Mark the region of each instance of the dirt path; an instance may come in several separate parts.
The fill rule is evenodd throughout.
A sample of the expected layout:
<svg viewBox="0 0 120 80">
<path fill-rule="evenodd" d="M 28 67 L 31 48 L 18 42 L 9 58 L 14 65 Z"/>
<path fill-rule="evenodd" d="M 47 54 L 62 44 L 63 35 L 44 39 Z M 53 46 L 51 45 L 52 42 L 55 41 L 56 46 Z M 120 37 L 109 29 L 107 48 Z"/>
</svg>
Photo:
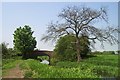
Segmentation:
<svg viewBox="0 0 120 80">
<path fill-rule="evenodd" d="M 23 73 L 22 69 L 21 71 L 18 63 L 16 66 L 16 67 L 9 70 L 7 75 L 3 76 L 3 78 L 24 78 Z"/>
</svg>

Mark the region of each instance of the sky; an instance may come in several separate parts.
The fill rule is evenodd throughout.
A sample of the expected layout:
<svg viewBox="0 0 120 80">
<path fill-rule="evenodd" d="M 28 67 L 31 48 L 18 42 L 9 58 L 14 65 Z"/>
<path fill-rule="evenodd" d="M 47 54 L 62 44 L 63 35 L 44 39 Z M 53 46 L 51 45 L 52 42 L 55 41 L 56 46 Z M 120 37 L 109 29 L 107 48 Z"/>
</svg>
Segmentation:
<svg viewBox="0 0 120 80">
<path fill-rule="evenodd" d="M 120 0 L 0 0 L 3 2 L 118 2 Z"/>
<path fill-rule="evenodd" d="M 91 8 L 98 9 L 102 6 L 103 6 L 107 7 L 108 11 L 109 22 L 109 25 L 111 25 L 117 26 L 118 24 L 118 7 L 117 2 L 3 2 L 1 8 L 0 6 L 0 10 L 2 7 L 2 28 L 0 30 L 2 30 L 2 42 L 4 42 L 9 43 L 8 47 L 13 47 L 13 34 L 16 29 L 17 28 L 21 26 L 22 28 L 25 25 L 29 25 L 32 29 L 34 32 L 33 36 L 36 37 L 37 43 L 37 48 L 43 50 L 53 50 L 55 45 L 55 43 L 50 42 L 44 43 L 44 41 L 40 41 L 41 38 L 43 34 L 45 34 L 47 27 L 47 26 L 51 21 L 55 21 L 60 19 L 57 16 L 61 10 L 67 6 L 75 6 L 73 5 L 79 6 L 83 5 L 87 6 Z M 95 44 L 95 50 L 103 51 L 104 50 L 116 50 L 118 49 L 118 45 L 114 45 L 112 46 L 106 43 L 105 44 L 105 48 L 103 49 L 100 47 L 100 43 L 97 42 L 97 44 Z M 94 25 L 103 28 L 107 26 L 108 24 L 107 24 L 103 22 L 100 22 Z"/>
</svg>

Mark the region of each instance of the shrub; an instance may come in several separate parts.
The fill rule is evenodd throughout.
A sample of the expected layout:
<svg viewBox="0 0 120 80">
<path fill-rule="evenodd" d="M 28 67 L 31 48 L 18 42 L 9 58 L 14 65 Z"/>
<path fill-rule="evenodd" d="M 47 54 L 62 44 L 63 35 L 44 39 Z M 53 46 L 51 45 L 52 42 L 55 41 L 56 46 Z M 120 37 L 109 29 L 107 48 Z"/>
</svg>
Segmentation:
<svg viewBox="0 0 120 80">
<path fill-rule="evenodd" d="M 56 44 L 54 51 L 56 56 L 57 55 L 58 56 L 57 59 L 59 59 L 61 61 L 67 61 L 65 60 L 72 61 L 76 61 L 77 59 L 76 43 L 76 39 L 74 35 L 66 35 L 62 37 L 58 40 L 57 45 Z M 83 37 L 80 37 L 80 52 L 81 50 L 80 54 L 83 58 L 84 57 L 90 52 L 90 48 L 89 47 L 90 43 L 87 38 Z"/>
</svg>

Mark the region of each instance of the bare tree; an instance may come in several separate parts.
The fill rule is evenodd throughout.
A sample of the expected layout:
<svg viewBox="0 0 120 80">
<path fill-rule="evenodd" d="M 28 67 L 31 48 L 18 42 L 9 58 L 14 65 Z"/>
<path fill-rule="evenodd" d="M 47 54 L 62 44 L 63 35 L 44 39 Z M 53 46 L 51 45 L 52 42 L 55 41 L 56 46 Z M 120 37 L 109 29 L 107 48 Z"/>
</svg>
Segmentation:
<svg viewBox="0 0 120 80">
<path fill-rule="evenodd" d="M 68 7 L 62 10 L 62 11 L 58 16 L 63 20 L 60 22 L 52 23 L 52 22 L 48 25 L 47 32 L 47 34 L 40 40 L 44 40 L 46 41 L 51 40 L 55 40 L 61 36 L 65 35 L 74 34 L 76 38 L 76 43 L 75 41 L 76 45 L 77 57 L 77 61 L 78 63 L 81 59 L 80 50 L 80 45 L 79 47 L 80 43 L 79 38 L 80 36 L 87 37 L 87 38 L 95 43 L 95 40 L 99 40 L 101 43 L 102 45 L 104 41 L 106 41 L 112 44 L 113 44 L 118 41 L 117 40 L 116 38 L 112 33 L 118 30 L 111 27 L 107 27 L 107 29 L 103 28 L 105 29 L 100 29 L 92 25 L 99 21 L 100 22 L 102 20 L 106 22 L 107 23 L 108 23 L 108 19 L 107 12 L 105 8 L 100 8 L 99 10 L 88 8 L 90 7 L 86 7 L 82 6 L 83 7 L 71 6 L 73 7 Z"/>
</svg>

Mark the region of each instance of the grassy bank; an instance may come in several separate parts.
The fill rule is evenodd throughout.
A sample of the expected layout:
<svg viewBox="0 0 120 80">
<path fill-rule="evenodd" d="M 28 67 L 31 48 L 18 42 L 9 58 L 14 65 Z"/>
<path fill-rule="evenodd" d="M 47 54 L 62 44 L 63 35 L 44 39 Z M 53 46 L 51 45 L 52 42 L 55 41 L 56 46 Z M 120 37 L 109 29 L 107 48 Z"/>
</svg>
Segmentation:
<svg viewBox="0 0 120 80">
<path fill-rule="evenodd" d="M 3 61 L 4 65 L 3 66 L 3 73 L 5 73 L 5 71 L 15 66 L 15 64 L 20 63 L 20 68 L 25 71 L 24 77 L 29 78 L 27 77 L 34 78 L 92 78 L 109 77 L 117 77 L 118 73 L 118 66 L 117 68 L 118 60 L 118 56 L 116 55 L 105 55 L 101 54 L 103 55 L 97 55 L 94 57 L 89 58 L 85 59 L 83 59 L 80 63 L 72 62 L 67 61 L 61 62 L 56 63 L 54 66 L 50 66 L 45 64 L 41 64 L 39 61 L 30 59 L 26 60 L 18 60 L 10 61 L 6 62 L 8 61 Z"/>
</svg>

